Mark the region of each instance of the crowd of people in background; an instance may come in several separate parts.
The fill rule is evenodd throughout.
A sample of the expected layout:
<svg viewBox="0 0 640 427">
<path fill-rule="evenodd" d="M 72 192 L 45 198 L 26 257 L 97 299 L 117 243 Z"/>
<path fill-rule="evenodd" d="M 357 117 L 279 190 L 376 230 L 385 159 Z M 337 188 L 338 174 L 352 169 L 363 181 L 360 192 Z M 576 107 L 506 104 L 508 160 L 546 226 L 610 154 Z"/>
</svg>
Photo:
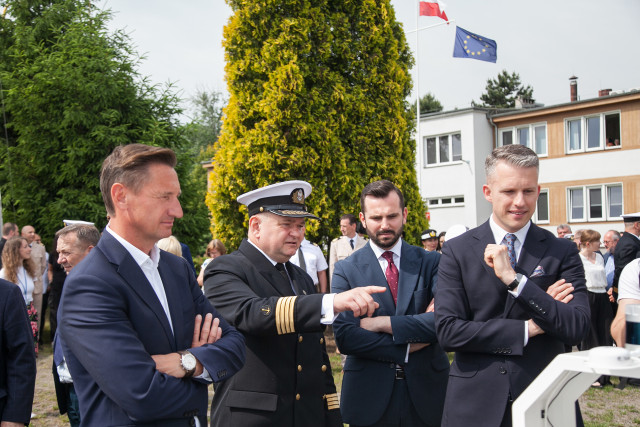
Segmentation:
<svg viewBox="0 0 640 427">
<path fill-rule="evenodd" d="M 8 352 L 0 357 L 0 417 L 17 425 L 29 424 L 38 351 L 43 342 L 47 307 L 54 356 L 52 369 L 60 413 L 67 413 L 72 426 L 101 424 L 107 418 L 124 425 L 138 419 L 156 425 L 206 424 L 206 384 L 217 383 L 211 411 L 211 425 L 253 425 L 266 420 L 273 425 L 451 425 L 511 425 L 511 403 L 557 353 L 624 344 L 624 305 L 640 302 L 640 213 L 623 216 L 625 231 L 571 230 L 570 224 L 557 225 L 557 238 L 530 222 L 537 195 L 538 160 L 534 152 L 520 145 L 497 148 L 487 159 L 484 195 L 494 208 L 488 222 L 471 230 L 460 223 L 440 233 L 430 228 L 420 233 L 421 249 L 402 240 L 408 212 L 401 192 L 391 181 L 375 181 L 362 189 L 359 218 L 349 212 L 340 217 L 339 235 L 325 249 L 305 239 L 305 219 L 317 219 L 303 204 L 312 187 L 304 181 L 289 181 L 258 189 L 237 197 L 249 210 L 248 236 L 230 257 L 222 240 L 210 240 L 198 272 L 188 247 L 172 235 L 168 219 L 182 217 L 173 152 L 134 144 L 115 150 L 102 167 L 101 187 L 111 221 L 102 233 L 92 224 L 67 224 L 54 235 L 52 252 L 47 253 L 32 225 L 3 224 L 0 245 L 0 279 L 0 315 Z M 332 325 L 344 368 L 342 396 L 337 396 L 323 335 L 324 325 Z M 144 159 L 135 167 L 154 178 L 138 188 L 133 184 L 139 175 L 127 175 L 129 156 Z M 601 388 L 612 381 L 603 375 L 591 386 Z M 158 192 L 168 195 L 152 207 L 148 204 Z M 107 357 L 121 345 L 122 356 L 131 360 Z M 140 392 L 138 373 L 144 376 L 148 389 Z M 109 376 L 127 379 L 119 384 L 109 384 Z M 564 278 L 553 283 L 542 282 L 546 276 Z M 444 351 L 456 353 L 451 367 Z M 542 313 L 552 312 L 559 318 L 549 321 Z M 510 184 L 521 197 L 504 191 Z M 528 215 L 513 214 L 515 204 Z M 146 279 L 152 287 L 142 289 L 138 284 Z M 635 381 L 622 379 L 620 388 Z M 265 375 L 265 363 L 273 375 Z"/>
</svg>

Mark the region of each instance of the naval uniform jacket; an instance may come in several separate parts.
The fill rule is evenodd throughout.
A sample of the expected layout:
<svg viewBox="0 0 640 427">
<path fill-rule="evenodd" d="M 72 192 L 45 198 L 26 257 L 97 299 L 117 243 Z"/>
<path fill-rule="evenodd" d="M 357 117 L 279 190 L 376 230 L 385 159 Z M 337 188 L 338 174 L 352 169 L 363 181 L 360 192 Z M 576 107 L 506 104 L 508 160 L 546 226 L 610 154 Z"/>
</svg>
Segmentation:
<svg viewBox="0 0 640 427">
<path fill-rule="evenodd" d="M 640 257 L 640 239 L 634 235 L 625 232 L 620 238 L 615 248 L 614 255 L 614 271 L 613 288 L 614 298 L 618 292 L 618 284 L 621 272 L 626 265 L 633 260 Z"/>
<path fill-rule="evenodd" d="M 205 295 L 227 321 L 244 335 L 246 347 L 246 364 L 233 378 L 216 385 L 211 412 L 211 426 L 274 426 L 285 427 L 342 426 L 338 400 L 323 335 L 324 327 L 321 323 L 321 310 L 322 294 L 317 294 L 311 278 L 301 269 L 287 261 L 286 266 L 299 294 L 295 295 L 289 282 L 262 253 L 244 239 L 237 252 L 214 259 L 207 267 L 204 274 Z"/>
</svg>

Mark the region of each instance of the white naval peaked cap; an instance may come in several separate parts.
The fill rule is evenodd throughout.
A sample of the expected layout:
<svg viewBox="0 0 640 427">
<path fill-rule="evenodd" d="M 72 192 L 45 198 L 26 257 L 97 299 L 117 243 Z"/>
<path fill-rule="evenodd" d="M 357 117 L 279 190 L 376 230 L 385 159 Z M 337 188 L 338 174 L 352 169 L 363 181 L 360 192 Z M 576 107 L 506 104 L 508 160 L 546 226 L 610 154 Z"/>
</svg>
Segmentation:
<svg viewBox="0 0 640 427">
<path fill-rule="evenodd" d="M 633 213 L 622 215 L 621 218 L 622 216 L 624 222 L 639 222 L 640 220 L 640 212 L 635 212 L 637 213 Z"/>
<path fill-rule="evenodd" d="M 307 211 L 305 203 L 305 198 L 311 194 L 312 187 L 307 181 L 293 180 L 273 184 L 239 195 L 236 201 L 248 207 L 249 217 L 264 212 L 270 212 L 280 216 L 295 217 L 305 217 L 315 219 L 320 219 Z"/>
<path fill-rule="evenodd" d="M 92 222 L 91 222 L 80 220 L 72 220 L 64 219 L 63 222 L 65 226 L 74 225 L 74 224 L 91 225 L 96 225 Z"/>
</svg>

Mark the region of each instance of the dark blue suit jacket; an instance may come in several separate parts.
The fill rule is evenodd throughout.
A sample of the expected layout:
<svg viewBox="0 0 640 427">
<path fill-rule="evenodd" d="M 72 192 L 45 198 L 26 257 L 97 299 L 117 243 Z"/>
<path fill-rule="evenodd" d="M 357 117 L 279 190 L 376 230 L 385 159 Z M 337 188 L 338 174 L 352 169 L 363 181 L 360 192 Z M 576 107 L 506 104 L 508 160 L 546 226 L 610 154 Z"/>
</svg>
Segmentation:
<svg viewBox="0 0 640 427">
<path fill-rule="evenodd" d="M 556 355 L 564 352 L 564 346 L 579 343 L 590 328 L 590 313 L 583 267 L 575 244 L 569 240 L 556 238 L 553 234 L 532 224 L 527 235 L 515 269 L 529 278 L 517 299 L 512 295 L 483 259 L 486 245 L 495 242 L 489 223 L 486 223 L 445 243 L 439 269 L 438 293 L 435 308 L 439 341 L 445 350 L 456 352 L 449 379 L 442 426 L 497 426 L 501 423 L 509 398 L 515 400 Z M 547 288 L 560 279 L 565 279 L 574 286 L 573 299 L 567 304 L 556 301 L 546 293 Z M 525 322 L 531 319 L 546 332 L 530 339 L 524 347 Z"/>
<path fill-rule="evenodd" d="M 202 294 L 188 265 L 184 259 L 162 251 L 158 268 L 166 293 L 172 319 L 173 333 L 161 304 L 146 277 L 129 252 L 108 231 L 104 233 L 98 244 L 83 261 L 74 268 L 66 280 L 58 315 L 60 334 L 63 340 L 63 349 L 79 400 L 83 425 L 117 426 L 146 424 L 153 425 L 188 425 L 196 414 L 204 427 L 206 423 L 207 395 L 207 384 L 195 379 L 180 379 L 163 374 L 156 370 L 151 355 L 164 354 L 189 349 L 208 371 L 215 383 L 228 378 L 242 368 L 245 353 L 243 337 L 220 316 Z M 195 315 L 211 313 L 220 319 L 222 338 L 216 343 L 191 349 Z"/>
<path fill-rule="evenodd" d="M 0 278 L 0 421 L 8 421 L 28 424 L 30 420 L 36 376 L 36 360 L 33 337 L 25 306 L 25 303 L 18 286 Z"/>
<path fill-rule="evenodd" d="M 397 307 L 394 303 L 390 290 L 372 296 L 380 306 L 373 316 L 391 316 L 393 335 L 371 332 L 359 327 L 359 319 L 355 319 L 352 312 L 342 312 L 333 324 L 336 340 L 341 353 L 347 355 L 341 394 L 341 410 L 344 422 L 367 426 L 378 421 L 386 409 L 392 394 L 395 377 L 395 364 L 404 365 L 409 392 L 415 408 L 424 422 L 429 425 L 439 425 L 441 419 L 449 368 L 448 358 L 437 342 L 434 319 L 434 313 L 425 313 L 426 308 L 435 295 L 439 256 L 437 252 L 429 252 L 403 242 L 401 251 Z M 374 285 L 388 287 L 385 276 L 369 243 L 349 257 L 335 264 L 332 280 L 332 292 L 342 292 L 356 287 Z M 426 348 L 410 354 L 407 365 L 404 361 L 409 343 L 431 343 Z"/>
</svg>

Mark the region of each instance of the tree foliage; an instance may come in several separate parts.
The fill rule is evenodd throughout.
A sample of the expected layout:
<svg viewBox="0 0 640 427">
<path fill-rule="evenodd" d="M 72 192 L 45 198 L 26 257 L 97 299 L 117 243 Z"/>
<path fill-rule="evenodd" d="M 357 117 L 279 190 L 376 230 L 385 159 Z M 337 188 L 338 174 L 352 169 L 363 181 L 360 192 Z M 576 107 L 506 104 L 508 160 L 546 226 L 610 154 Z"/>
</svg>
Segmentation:
<svg viewBox="0 0 640 427">
<path fill-rule="evenodd" d="M 435 96 L 429 92 L 420 98 L 420 115 L 438 112 L 442 111 L 443 108 L 441 102 L 437 100 Z M 415 104 L 411 104 L 411 111 L 412 117 L 416 118 L 416 108 Z"/>
<path fill-rule="evenodd" d="M 185 136 L 193 150 L 195 155 L 203 160 L 212 158 L 213 152 L 213 147 L 219 136 L 222 126 L 223 107 L 227 103 L 222 93 L 215 91 L 199 90 L 190 100 L 193 111 L 193 116 L 190 122 L 186 127 Z"/>
<path fill-rule="evenodd" d="M 515 102 L 518 97 L 534 102 L 533 95 L 533 88 L 529 85 L 525 87 L 521 82 L 519 74 L 515 72 L 509 74 L 505 69 L 494 79 L 488 79 L 484 94 L 479 98 L 482 102 L 482 106 L 500 108 L 511 108 L 515 107 Z"/>
<path fill-rule="evenodd" d="M 413 61 L 402 29 L 388 0 L 320 0 L 312 2 L 297 0 L 271 0 L 256 2 L 228 0 L 234 13 L 224 31 L 227 63 L 226 72 L 230 96 L 211 174 L 212 186 L 206 200 L 212 213 L 214 235 L 234 249 L 245 235 L 248 222 L 246 209 L 235 201 L 238 195 L 271 183 L 293 179 L 308 180 L 314 189 L 306 204 L 322 220 L 307 222 L 307 237 L 312 241 L 327 244 L 338 232 L 339 219 L 342 213 L 359 213 L 359 195 L 366 183 L 383 178 L 393 181 L 404 192 L 409 210 L 406 237 L 411 242 L 417 242 L 419 231 L 425 226 L 424 205 L 419 195 L 415 170 L 415 144 L 409 135 L 414 124 L 406 100 L 411 88 L 409 69 Z"/>
<path fill-rule="evenodd" d="M 61 226 L 63 218 L 93 221 L 99 227 L 106 225 L 106 215 L 99 188 L 99 172 L 103 159 L 118 145 L 136 142 L 173 148 L 178 152 L 180 161 L 178 168 L 181 178 L 192 167 L 193 159 L 181 154 L 184 141 L 177 118 L 181 111 L 170 87 L 153 86 L 136 72 L 139 58 L 132 49 L 128 36 L 120 31 L 108 33 L 106 25 L 111 13 L 95 10 L 90 2 L 77 0 L 39 1 L 35 0 L 7 1 L 11 14 L 2 22 L 3 28 L 10 25 L 11 30 L 0 35 L 10 61 L 0 69 L 7 115 L 8 140 L 0 144 L 0 178 L 5 220 L 34 225 L 46 240 Z M 187 219 L 175 227 L 185 234 L 195 220 Z M 183 185 L 183 200 L 193 193 L 187 180 Z M 206 228 L 208 221 L 206 215 L 198 226 Z"/>
</svg>

